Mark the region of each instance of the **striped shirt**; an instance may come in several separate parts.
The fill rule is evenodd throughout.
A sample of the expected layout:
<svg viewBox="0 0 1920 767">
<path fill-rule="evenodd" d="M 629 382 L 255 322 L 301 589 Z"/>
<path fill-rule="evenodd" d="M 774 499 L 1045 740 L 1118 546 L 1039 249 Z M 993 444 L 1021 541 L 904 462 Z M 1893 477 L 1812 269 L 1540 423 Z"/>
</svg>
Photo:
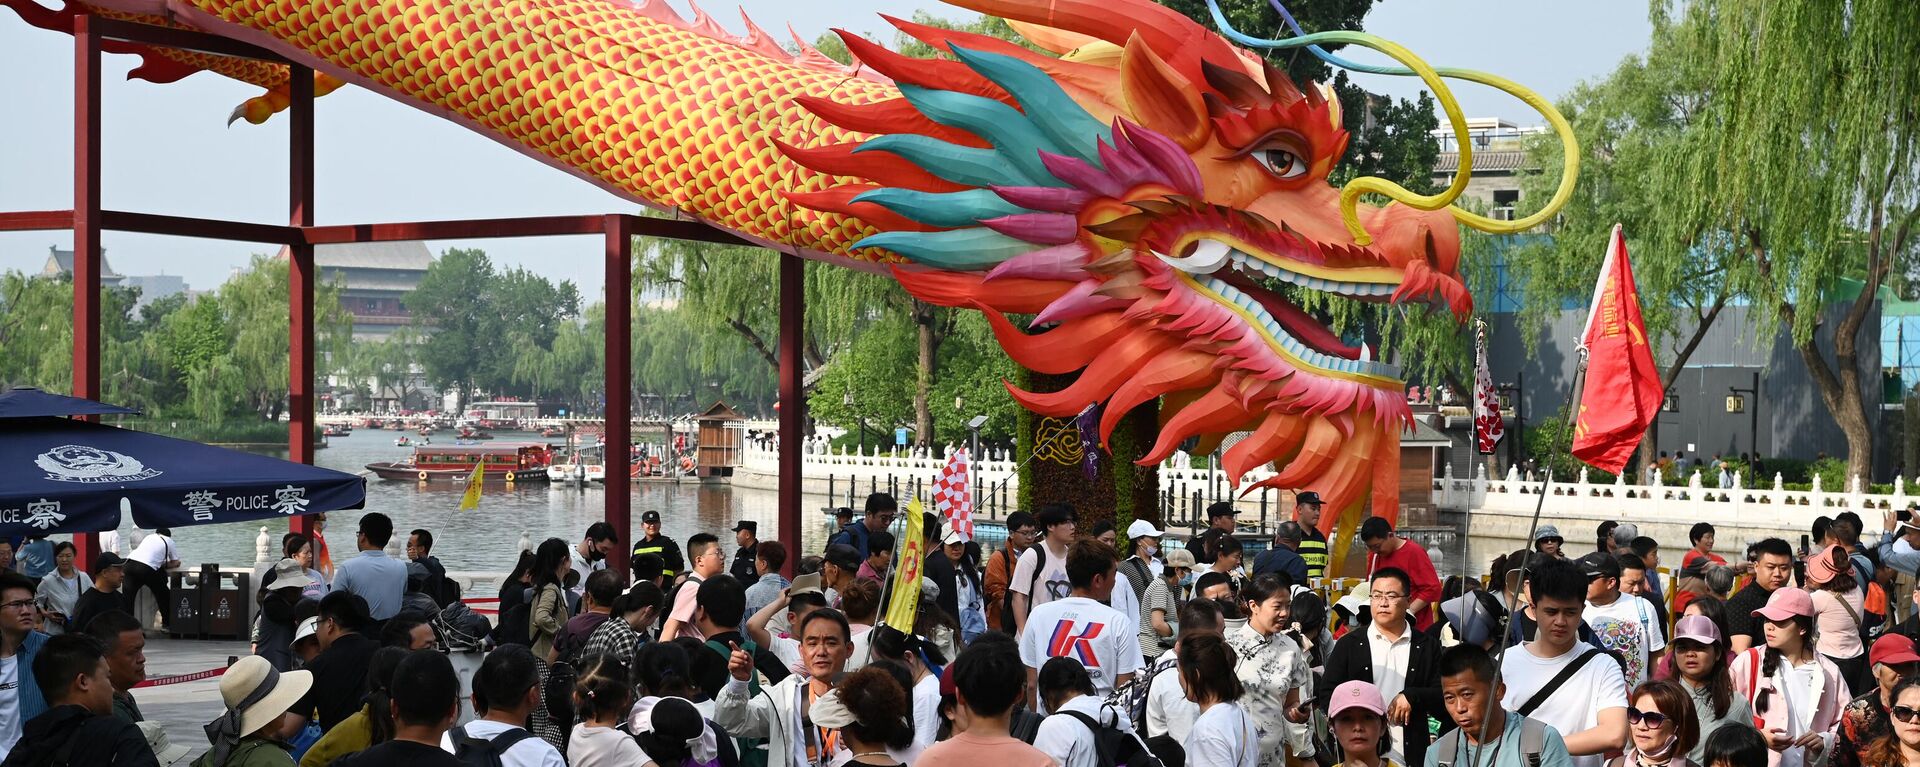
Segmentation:
<svg viewBox="0 0 1920 767">
<path fill-rule="evenodd" d="M 1328 550 L 1326 537 L 1315 529 L 1307 528 L 1303 540 L 1298 544 L 1297 552 L 1306 563 L 1307 577 L 1311 579 L 1320 579 L 1324 576 L 1328 559 Z"/>
</svg>

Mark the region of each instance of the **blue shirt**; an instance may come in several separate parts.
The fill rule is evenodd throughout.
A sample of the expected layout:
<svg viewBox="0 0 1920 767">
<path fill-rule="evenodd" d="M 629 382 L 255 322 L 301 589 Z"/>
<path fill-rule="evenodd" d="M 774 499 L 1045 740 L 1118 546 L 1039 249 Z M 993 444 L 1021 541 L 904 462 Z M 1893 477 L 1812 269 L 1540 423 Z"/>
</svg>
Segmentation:
<svg viewBox="0 0 1920 767">
<path fill-rule="evenodd" d="M 1444 755 L 1439 747 L 1428 749 L 1425 760 L 1425 767 L 1440 767 L 1443 763 L 1452 767 L 1533 767 L 1521 750 L 1521 731 L 1525 717 L 1507 710 L 1504 728 L 1492 752 L 1483 756 L 1483 747 L 1472 745 L 1463 732 L 1458 738 L 1461 748 L 1449 748 Z M 1572 767 L 1572 761 L 1561 734 L 1551 727 L 1546 727 L 1540 761 L 1537 767 Z"/>
<path fill-rule="evenodd" d="M 1283 573 L 1289 580 L 1291 585 L 1307 586 L 1308 568 L 1306 561 L 1296 552 L 1284 547 L 1277 546 L 1257 555 L 1254 559 L 1252 572 L 1255 576 L 1271 572 Z"/>
<path fill-rule="evenodd" d="M 390 557 L 383 551 L 361 551 L 358 556 L 345 561 L 336 567 L 332 591 L 344 591 L 359 595 L 367 602 L 370 614 L 374 620 L 383 621 L 393 617 L 402 609 L 406 583 L 406 565 L 400 561 Z"/>
<path fill-rule="evenodd" d="M 37 579 L 43 578 L 55 569 L 55 560 L 53 542 L 43 538 L 25 544 L 18 552 L 17 561 L 21 573 L 30 578 Z"/>
</svg>

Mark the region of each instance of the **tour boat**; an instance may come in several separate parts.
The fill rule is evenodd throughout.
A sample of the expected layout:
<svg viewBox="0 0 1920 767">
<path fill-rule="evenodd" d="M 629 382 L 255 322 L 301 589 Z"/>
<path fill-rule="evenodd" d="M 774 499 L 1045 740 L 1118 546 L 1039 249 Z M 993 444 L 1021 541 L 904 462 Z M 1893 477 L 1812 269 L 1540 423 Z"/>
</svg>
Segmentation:
<svg viewBox="0 0 1920 767">
<path fill-rule="evenodd" d="M 394 446 L 403 447 L 411 446 L 412 444 L 408 437 L 403 436 L 394 440 Z"/>
<path fill-rule="evenodd" d="M 600 464 L 590 464 L 568 463 L 549 466 L 547 470 L 550 481 L 558 483 L 604 482 L 605 474 L 605 467 Z"/>
<path fill-rule="evenodd" d="M 367 464 L 365 468 L 383 479 L 407 481 L 464 481 L 471 473 L 477 461 L 482 465 L 482 479 L 515 482 L 549 482 L 548 467 L 552 464 L 553 455 L 549 447 L 542 443 L 514 442 L 497 442 L 484 445 L 454 445 L 416 446 L 412 458 L 399 462 L 379 462 Z"/>
<path fill-rule="evenodd" d="M 564 437 L 565 433 L 564 429 L 557 427 L 547 427 L 539 432 L 540 436 L 547 438 Z"/>
</svg>

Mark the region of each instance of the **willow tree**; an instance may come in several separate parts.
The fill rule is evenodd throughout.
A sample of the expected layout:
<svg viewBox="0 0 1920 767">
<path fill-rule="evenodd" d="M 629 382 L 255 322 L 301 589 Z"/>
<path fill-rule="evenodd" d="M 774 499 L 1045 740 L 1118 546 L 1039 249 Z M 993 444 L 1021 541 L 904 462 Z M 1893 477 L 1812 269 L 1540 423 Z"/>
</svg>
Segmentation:
<svg viewBox="0 0 1920 767">
<path fill-rule="evenodd" d="M 1644 321 L 1662 367 L 1662 386 L 1672 385 L 1728 304 L 1751 301 L 1749 279 L 1735 277 L 1749 270 L 1745 253 L 1719 221 L 1693 215 L 1685 202 L 1701 192 L 1692 168 L 1720 119 L 1710 107 L 1711 68 L 1695 66 L 1681 46 L 1680 28 L 1659 17 L 1648 54 L 1627 57 L 1607 78 L 1577 86 L 1559 102 L 1574 128 L 1582 155 L 1582 176 L 1549 237 L 1521 237 L 1503 260 L 1509 273 L 1525 290 L 1520 316 L 1523 327 L 1543 328 L 1563 311 L 1568 301 L 1588 301 L 1615 222 L 1621 223 L 1634 263 Z M 1528 144 L 1528 168 L 1560 167 L 1563 147 L 1559 141 L 1543 135 Z M 1523 180 L 1523 199 L 1545 199 L 1559 183 L 1558 175 L 1541 174 Z M 1653 459 L 1656 440 L 1649 438 L 1642 447 L 1642 467 Z"/>
<path fill-rule="evenodd" d="M 1867 418 L 1869 392 L 1877 392 L 1877 371 L 1861 369 L 1860 337 L 1881 287 L 1910 264 L 1913 227 L 1920 210 L 1920 166 L 1913 153 L 1920 119 L 1920 29 L 1908 0 L 1690 0 L 1684 4 L 1661 0 L 1652 7 L 1657 42 L 1648 59 L 1670 60 L 1688 89 L 1674 94 L 1689 105 L 1693 119 L 1659 164 L 1645 169 L 1659 176 L 1659 200 L 1640 228 L 1655 238 L 1661 258 L 1693 258 L 1693 248 L 1729 246 L 1734 252 L 1715 279 L 1752 301 L 1752 328 L 1766 334 L 1786 325 L 1826 408 L 1847 438 L 1849 476 L 1869 476 L 1874 440 Z M 1817 333 L 1825 316 L 1837 313 L 1829 356 Z M 1864 285 L 1855 297 L 1832 291 L 1841 277 L 1858 278 Z"/>
</svg>

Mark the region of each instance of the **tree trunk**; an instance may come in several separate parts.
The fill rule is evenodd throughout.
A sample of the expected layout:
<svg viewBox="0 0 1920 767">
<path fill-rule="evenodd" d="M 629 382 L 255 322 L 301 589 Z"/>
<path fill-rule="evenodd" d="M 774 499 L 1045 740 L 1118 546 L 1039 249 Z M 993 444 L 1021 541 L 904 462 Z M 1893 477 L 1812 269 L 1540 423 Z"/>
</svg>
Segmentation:
<svg viewBox="0 0 1920 767">
<path fill-rule="evenodd" d="M 937 344 L 933 324 L 935 316 L 933 308 L 916 300 L 913 307 L 913 317 L 916 325 L 918 345 L 917 374 L 914 405 L 918 444 L 931 450 L 933 443 L 933 424 L 929 399 L 935 359 L 934 355 Z"/>
</svg>

